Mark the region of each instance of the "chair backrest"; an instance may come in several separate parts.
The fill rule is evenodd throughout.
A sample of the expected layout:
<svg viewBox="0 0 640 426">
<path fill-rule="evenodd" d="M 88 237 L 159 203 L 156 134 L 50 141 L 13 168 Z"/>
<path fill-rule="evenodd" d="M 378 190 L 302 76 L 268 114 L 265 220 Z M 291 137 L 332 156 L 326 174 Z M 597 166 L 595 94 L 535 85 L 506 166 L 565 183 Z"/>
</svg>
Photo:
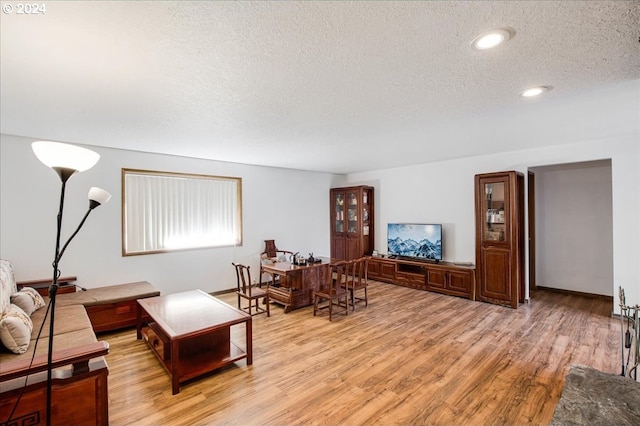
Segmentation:
<svg viewBox="0 0 640 426">
<path fill-rule="evenodd" d="M 275 240 L 271 239 L 273 240 L 265 240 L 265 250 L 263 253 L 264 255 L 265 253 L 267 257 L 275 257 L 276 255 L 276 251 L 278 250 L 275 244 Z"/>
<path fill-rule="evenodd" d="M 278 261 L 282 261 L 282 260 L 286 261 L 290 261 L 294 253 L 290 251 L 284 250 L 277 250 L 276 252 L 276 256 L 275 256 Z"/>
<path fill-rule="evenodd" d="M 348 279 L 352 285 L 358 287 L 367 285 L 367 281 L 368 257 L 360 257 L 362 258 L 355 259 L 348 262 L 347 273 Z"/>
<path fill-rule="evenodd" d="M 237 290 L 242 293 L 246 295 L 251 296 L 251 283 L 250 266 L 246 266 L 241 264 L 231 263 L 235 267 L 237 279 Z"/>
<path fill-rule="evenodd" d="M 289 261 L 291 256 L 295 253 L 285 250 L 279 250 L 279 249 L 271 253 L 263 252 L 260 257 L 262 261 L 266 260 L 271 261 L 275 260 L 276 261 Z M 270 257 L 269 254 L 273 254 Z"/>
<path fill-rule="evenodd" d="M 348 266 L 348 262 L 344 261 L 340 261 L 330 265 L 331 271 L 329 275 L 329 286 L 331 289 L 330 293 L 339 295 L 347 290 L 343 285 L 347 277 Z"/>
<path fill-rule="evenodd" d="M 275 244 L 275 240 L 265 240 L 265 250 L 261 254 L 261 258 L 279 259 L 284 257 L 287 260 L 289 260 L 289 256 L 294 254 L 292 252 L 285 250 L 278 249 Z"/>
</svg>

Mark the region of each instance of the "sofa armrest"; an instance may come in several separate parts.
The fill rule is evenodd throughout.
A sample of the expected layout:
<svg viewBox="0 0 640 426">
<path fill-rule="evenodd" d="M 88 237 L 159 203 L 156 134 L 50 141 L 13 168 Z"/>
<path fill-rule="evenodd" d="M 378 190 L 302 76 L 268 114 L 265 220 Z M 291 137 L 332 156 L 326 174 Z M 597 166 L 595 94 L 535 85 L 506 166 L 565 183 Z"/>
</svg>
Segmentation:
<svg viewBox="0 0 640 426">
<path fill-rule="evenodd" d="M 0 417 L 2 424 L 42 424 L 50 412 L 52 425 L 86 425 L 109 426 L 108 411 L 109 406 L 107 377 L 108 371 L 104 355 L 108 353 L 109 345 L 105 342 L 95 342 L 66 350 L 54 351 L 52 363 L 54 369 L 51 383 L 47 380 L 47 354 L 35 356 L 33 366 L 29 367 L 30 360 L 3 361 L 0 365 Z M 45 393 L 49 383 L 52 385 L 51 407 L 46 404 Z"/>
<path fill-rule="evenodd" d="M 109 345 L 106 341 L 101 341 L 80 346 L 57 351 L 54 352 L 52 358 L 52 369 L 68 365 L 73 365 L 73 375 L 81 374 L 89 370 L 88 364 L 91 359 L 109 354 Z M 4 382 L 16 378 L 34 374 L 43 371 L 47 370 L 48 354 L 44 354 L 35 357 L 32 364 L 30 359 L 23 359 L 15 361 L 5 361 L 0 364 L 0 382 Z"/>
</svg>

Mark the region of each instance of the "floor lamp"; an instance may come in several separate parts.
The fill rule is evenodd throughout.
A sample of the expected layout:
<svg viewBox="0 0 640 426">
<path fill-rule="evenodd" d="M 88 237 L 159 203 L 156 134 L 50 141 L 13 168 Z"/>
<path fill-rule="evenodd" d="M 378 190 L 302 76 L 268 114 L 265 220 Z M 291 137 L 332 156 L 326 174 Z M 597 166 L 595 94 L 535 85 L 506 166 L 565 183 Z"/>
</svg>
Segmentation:
<svg viewBox="0 0 640 426">
<path fill-rule="evenodd" d="M 46 408 L 46 425 L 50 426 L 51 422 L 52 355 L 53 351 L 55 307 L 58 286 L 57 281 L 60 275 L 59 264 L 61 258 L 72 239 L 77 235 L 91 211 L 100 205 L 108 202 L 111 196 L 107 191 L 94 187 L 89 190 L 89 208 L 77 228 L 64 245 L 60 248 L 60 239 L 64 201 L 67 180 L 76 173 L 87 170 L 94 166 L 100 158 L 99 154 L 87 149 L 72 145 L 53 142 L 40 141 L 32 143 L 32 149 L 37 158 L 44 164 L 54 170 L 59 176 L 62 182 L 61 189 L 59 209 L 57 217 L 57 226 L 55 252 L 53 264 L 53 272 L 52 283 L 49 289 L 50 305 L 50 323 L 48 347 L 47 371 Z"/>
</svg>

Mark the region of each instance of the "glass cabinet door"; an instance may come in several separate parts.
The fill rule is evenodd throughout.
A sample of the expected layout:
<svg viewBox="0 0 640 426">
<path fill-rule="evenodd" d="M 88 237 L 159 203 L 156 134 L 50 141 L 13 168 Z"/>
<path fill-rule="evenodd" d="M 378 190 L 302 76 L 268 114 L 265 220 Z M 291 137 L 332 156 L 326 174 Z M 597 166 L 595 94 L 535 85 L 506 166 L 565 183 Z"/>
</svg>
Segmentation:
<svg viewBox="0 0 640 426">
<path fill-rule="evenodd" d="M 336 192 L 334 196 L 333 204 L 334 218 L 334 233 L 340 233 L 344 232 L 344 224 L 345 210 L 344 193 L 340 192 Z"/>
<path fill-rule="evenodd" d="M 484 184 L 484 189 L 485 197 L 483 207 L 485 218 L 483 226 L 483 240 L 488 241 L 506 241 L 505 214 L 505 182 L 492 182 Z"/>
<path fill-rule="evenodd" d="M 350 233 L 357 234 L 359 231 L 358 227 L 359 205 L 359 191 L 349 191 L 346 193 L 347 203 L 347 214 L 348 218 L 347 223 L 347 232 Z"/>
<path fill-rule="evenodd" d="M 364 237 L 369 235 L 370 208 L 369 199 L 369 192 L 364 189 L 362 197 L 362 216 L 363 228 L 362 233 Z"/>
</svg>

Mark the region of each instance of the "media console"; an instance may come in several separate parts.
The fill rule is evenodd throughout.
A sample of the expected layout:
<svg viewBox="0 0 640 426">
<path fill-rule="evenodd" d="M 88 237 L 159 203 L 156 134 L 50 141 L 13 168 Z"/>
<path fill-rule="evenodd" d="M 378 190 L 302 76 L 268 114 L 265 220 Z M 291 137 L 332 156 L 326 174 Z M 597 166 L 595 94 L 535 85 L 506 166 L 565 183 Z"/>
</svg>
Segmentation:
<svg viewBox="0 0 640 426">
<path fill-rule="evenodd" d="M 450 262 L 429 262 L 417 260 L 411 260 L 404 258 L 391 258 L 384 256 L 374 256 L 369 259 L 368 278 L 416 289 L 438 292 L 449 295 L 463 297 L 475 301 L 475 269 L 473 265 L 466 266 L 456 265 Z"/>
</svg>

